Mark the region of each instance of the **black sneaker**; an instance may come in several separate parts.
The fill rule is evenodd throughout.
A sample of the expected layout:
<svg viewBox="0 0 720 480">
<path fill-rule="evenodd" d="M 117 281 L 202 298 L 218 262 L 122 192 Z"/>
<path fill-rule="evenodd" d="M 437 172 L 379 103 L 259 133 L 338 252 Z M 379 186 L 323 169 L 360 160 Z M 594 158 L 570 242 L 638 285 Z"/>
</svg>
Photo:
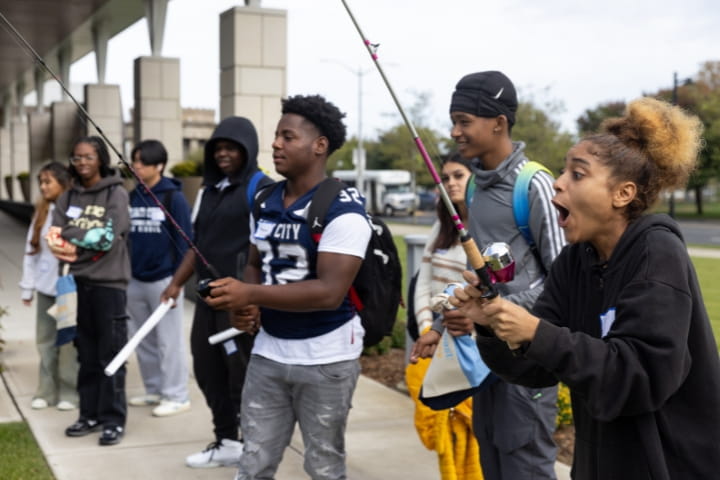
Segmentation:
<svg viewBox="0 0 720 480">
<path fill-rule="evenodd" d="M 99 445 L 114 445 L 120 442 L 124 434 L 124 428 L 119 426 L 113 425 L 104 426 L 102 433 L 99 439 Z"/>
<path fill-rule="evenodd" d="M 74 423 L 70 426 L 66 428 L 65 432 L 66 436 L 75 437 L 79 437 L 84 436 L 90 433 L 98 430 L 102 426 L 95 420 L 83 419 L 81 418 Z"/>
</svg>

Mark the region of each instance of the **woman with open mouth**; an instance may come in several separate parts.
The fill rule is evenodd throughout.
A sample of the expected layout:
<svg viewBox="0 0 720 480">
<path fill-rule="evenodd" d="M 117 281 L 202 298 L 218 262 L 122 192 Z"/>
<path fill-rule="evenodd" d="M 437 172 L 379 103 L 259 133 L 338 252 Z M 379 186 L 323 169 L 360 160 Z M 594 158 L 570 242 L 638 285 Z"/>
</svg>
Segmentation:
<svg viewBox="0 0 720 480">
<path fill-rule="evenodd" d="M 475 321 L 482 357 L 492 370 L 508 381 L 538 388 L 564 382 L 571 390 L 576 436 L 572 477 L 576 479 L 716 479 L 720 468 L 720 367 L 717 348 L 694 269 L 676 221 L 665 215 L 647 213 L 662 192 L 684 186 L 696 164 L 701 142 L 701 120 L 668 103 L 645 97 L 629 104 L 625 117 L 605 121 L 603 132 L 583 139 L 568 151 L 564 170 L 554 184 L 558 221 L 569 243 L 552 265 L 543 292 L 530 312 L 500 297 L 486 302 L 473 286 L 456 290 L 452 301 L 460 309 L 445 315 L 448 326 L 466 316 Z M 464 273 L 470 285 L 478 283 L 473 273 Z"/>
</svg>

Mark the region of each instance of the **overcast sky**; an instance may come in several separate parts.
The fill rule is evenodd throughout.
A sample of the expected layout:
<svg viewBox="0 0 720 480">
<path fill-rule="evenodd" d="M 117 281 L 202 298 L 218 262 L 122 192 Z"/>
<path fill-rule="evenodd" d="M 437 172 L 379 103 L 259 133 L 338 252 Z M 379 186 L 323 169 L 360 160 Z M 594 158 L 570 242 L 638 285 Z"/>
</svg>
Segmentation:
<svg viewBox="0 0 720 480">
<path fill-rule="evenodd" d="M 629 100 L 672 84 L 674 70 L 681 79 L 695 75 L 705 60 L 720 60 L 720 1 L 716 0 L 441 0 L 347 0 L 367 39 L 381 45 L 377 53 L 390 81 L 405 109 L 414 104 L 414 92 L 428 92 L 431 96 L 432 127 L 449 129 L 448 105 L 455 83 L 466 73 L 485 70 L 501 70 L 509 76 L 520 90 L 520 100 L 534 98 L 536 103 L 561 102 L 566 111 L 557 117 L 567 131 L 575 131 L 575 119 L 586 109 L 607 101 Z M 262 0 L 262 7 L 288 10 L 288 94 L 321 93 L 347 113 L 348 132 L 354 137 L 358 126 L 358 71 L 363 72 L 363 98 L 362 131 L 365 138 L 400 121 L 396 108 L 340 0 Z M 219 13 L 244 2 L 225 0 L 175 0 L 169 1 L 163 55 L 181 58 L 181 106 L 218 109 L 219 99 Z M 142 20 L 110 41 L 106 82 L 120 84 L 125 112 L 132 104 L 132 59 L 150 53 L 146 21 Z M 96 81 L 93 53 L 73 65 L 70 78 L 73 84 Z"/>
</svg>

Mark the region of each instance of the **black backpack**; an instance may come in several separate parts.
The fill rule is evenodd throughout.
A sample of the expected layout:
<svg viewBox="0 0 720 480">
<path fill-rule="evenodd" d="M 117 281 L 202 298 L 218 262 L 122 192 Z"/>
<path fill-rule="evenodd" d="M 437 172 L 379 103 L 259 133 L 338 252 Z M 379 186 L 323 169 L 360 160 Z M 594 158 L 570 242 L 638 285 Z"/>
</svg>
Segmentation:
<svg viewBox="0 0 720 480">
<path fill-rule="evenodd" d="M 365 332 L 364 347 L 376 345 L 386 336 L 391 334 L 402 299 L 401 291 L 402 269 L 398 253 L 389 229 L 382 220 L 368 215 L 368 220 L 372 229 L 364 260 L 348 294 L 360 317 Z M 327 178 L 321 182 L 313 196 L 309 209 L 307 220 L 314 241 L 319 242 L 324 226 L 325 216 L 330 205 L 341 190 L 348 188 L 346 184 L 335 179 Z M 259 218 L 260 206 L 273 190 L 274 185 L 261 191 L 255 201 L 254 218 Z"/>
</svg>

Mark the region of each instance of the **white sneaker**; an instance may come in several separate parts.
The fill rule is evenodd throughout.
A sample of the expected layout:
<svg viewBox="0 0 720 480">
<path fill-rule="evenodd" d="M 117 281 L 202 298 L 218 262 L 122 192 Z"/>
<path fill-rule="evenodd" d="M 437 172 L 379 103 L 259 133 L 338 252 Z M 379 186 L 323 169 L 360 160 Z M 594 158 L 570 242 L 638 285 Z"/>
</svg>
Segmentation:
<svg viewBox="0 0 720 480">
<path fill-rule="evenodd" d="M 74 410 L 77 406 L 71 402 L 64 400 L 59 402 L 56 406 L 57 409 L 61 411 L 67 411 Z"/>
<path fill-rule="evenodd" d="M 212 443 L 207 446 L 205 450 L 191 455 L 186 458 L 186 466 L 193 468 L 210 468 L 224 466 L 238 466 L 243 450 L 243 442 L 227 439 L 222 439 L 221 441 Z"/>
<path fill-rule="evenodd" d="M 173 401 L 169 400 L 162 400 L 159 405 L 152 410 L 152 415 L 158 417 L 170 416 L 184 412 L 189 410 L 191 405 L 189 400 L 182 402 Z"/>
<path fill-rule="evenodd" d="M 156 405 L 160 404 L 161 396 L 157 394 L 148 394 L 144 395 L 136 396 L 130 398 L 127 403 L 132 406 L 149 406 Z"/>
<path fill-rule="evenodd" d="M 34 398 L 31 403 L 31 408 L 34 409 L 44 409 L 48 407 L 48 404 L 46 400 L 42 398 Z"/>
</svg>

